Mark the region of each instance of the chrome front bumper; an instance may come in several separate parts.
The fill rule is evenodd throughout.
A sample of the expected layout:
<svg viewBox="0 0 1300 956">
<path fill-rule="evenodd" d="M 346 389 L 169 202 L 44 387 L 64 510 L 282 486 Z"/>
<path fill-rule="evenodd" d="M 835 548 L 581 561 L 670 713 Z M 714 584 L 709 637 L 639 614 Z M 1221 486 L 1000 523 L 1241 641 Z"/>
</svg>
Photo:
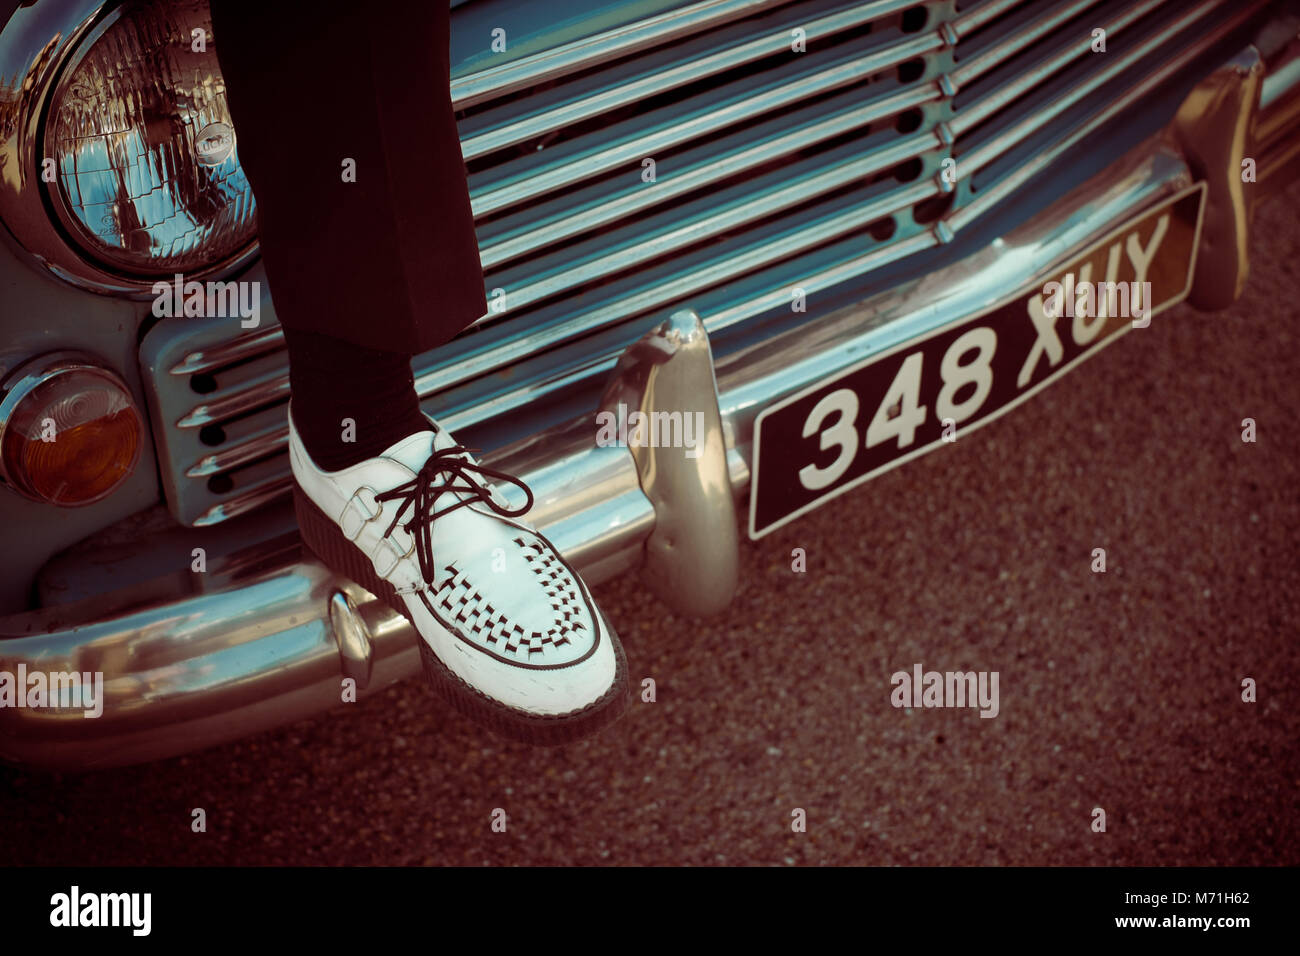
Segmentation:
<svg viewBox="0 0 1300 956">
<path fill-rule="evenodd" d="M 1293 39 L 1268 67 L 1252 46 L 1199 83 L 1169 126 L 1020 227 L 976 253 L 888 293 L 869 298 L 714 363 L 698 316 L 678 312 L 626 352 L 602 403 L 652 410 L 704 410 L 708 437 L 696 459 L 596 445 L 593 415 L 505 449 L 489 461 L 522 477 L 536 493 L 533 518 L 593 583 L 637 567 L 666 601 L 685 613 L 706 613 L 724 608 L 736 585 L 738 510 L 746 507 L 753 421 L 767 405 L 879 352 L 966 317 L 1051 274 L 1064 261 L 1135 212 L 1202 179 L 1210 185 L 1193 303 L 1218 308 L 1239 294 L 1246 277 L 1249 222 L 1260 197 L 1289 181 L 1300 160 L 1300 45 Z M 340 702 L 342 677 L 353 677 L 364 695 L 417 673 L 420 665 L 413 630 L 368 593 L 303 555 L 293 535 L 208 568 L 202 592 L 178 597 L 172 582 L 156 582 L 84 602 L 0 619 L 0 670 L 103 672 L 104 715 L 88 720 L 79 709 L 0 708 L 0 759 L 32 767 L 73 770 L 134 763 L 199 749 L 311 715 Z M 1256 159 L 1258 183 L 1240 183 L 1242 157 Z"/>
</svg>

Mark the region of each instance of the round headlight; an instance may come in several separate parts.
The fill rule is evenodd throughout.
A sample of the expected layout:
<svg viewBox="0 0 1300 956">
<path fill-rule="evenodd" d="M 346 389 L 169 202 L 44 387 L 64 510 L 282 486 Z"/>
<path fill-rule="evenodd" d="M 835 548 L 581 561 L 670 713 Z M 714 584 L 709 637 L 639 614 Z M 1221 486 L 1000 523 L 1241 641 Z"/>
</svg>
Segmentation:
<svg viewBox="0 0 1300 956">
<path fill-rule="evenodd" d="M 46 155 L 54 159 L 57 173 L 50 196 L 62 222 L 87 257 L 113 270 L 145 277 L 209 270 L 239 255 L 255 240 L 255 203 L 235 150 L 235 138 L 213 41 L 207 0 L 127 0 L 94 29 L 66 67 L 50 101 L 45 128 Z"/>
<path fill-rule="evenodd" d="M 4 384 L 0 407 L 0 476 L 16 491 L 35 500 L 68 507 L 89 504 L 104 498 L 130 474 L 139 459 L 144 427 L 127 387 L 116 375 L 81 358 L 64 353 L 32 361 L 16 370 Z"/>
</svg>

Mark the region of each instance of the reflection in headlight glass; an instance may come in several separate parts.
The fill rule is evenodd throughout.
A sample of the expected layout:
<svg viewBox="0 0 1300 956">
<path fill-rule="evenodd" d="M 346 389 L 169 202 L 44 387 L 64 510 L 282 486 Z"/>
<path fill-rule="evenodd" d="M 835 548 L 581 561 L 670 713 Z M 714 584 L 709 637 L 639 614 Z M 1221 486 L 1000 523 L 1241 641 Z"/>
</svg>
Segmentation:
<svg viewBox="0 0 1300 956">
<path fill-rule="evenodd" d="M 254 199 L 239 162 L 206 2 L 146 0 L 124 4 L 117 19 L 100 35 L 59 85 L 46 122 L 47 154 L 55 158 L 57 170 L 56 200 L 86 254 L 106 265 L 133 274 L 162 275 L 201 269 L 238 253 L 255 238 Z"/>
</svg>

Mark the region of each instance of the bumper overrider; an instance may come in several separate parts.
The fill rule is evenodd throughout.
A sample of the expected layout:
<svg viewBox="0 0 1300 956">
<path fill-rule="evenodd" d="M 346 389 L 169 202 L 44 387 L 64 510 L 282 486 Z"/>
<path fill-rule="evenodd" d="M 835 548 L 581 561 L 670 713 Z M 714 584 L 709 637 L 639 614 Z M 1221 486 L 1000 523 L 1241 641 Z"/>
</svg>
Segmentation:
<svg viewBox="0 0 1300 956">
<path fill-rule="evenodd" d="M 1294 38 L 1267 66 L 1257 49 L 1249 46 L 1195 86 L 1169 125 L 1001 239 L 918 280 L 865 299 L 714 363 L 703 321 L 691 310 L 677 311 L 625 351 L 597 411 L 490 455 L 485 462 L 519 476 L 534 490 L 536 502 L 530 518 L 593 584 L 635 567 L 667 604 L 683 614 L 710 614 L 727 607 L 737 584 L 739 534 L 750 496 L 754 421 L 766 408 L 873 356 L 985 311 L 994 303 L 1053 278 L 1063 264 L 1130 217 L 1203 181 L 1207 191 L 1190 300 L 1200 308 L 1223 308 L 1241 294 L 1248 274 L 1248 238 L 1254 207 L 1300 170 L 1300 45 Z M 0 672 L 102 675 L 102 713 L 90 719 L 85 706 L 0 706 L 0 759 L 26 766 L 72 771 L 147 761 L 209 746 L 308 716 L 340 703 L 345 677 L 364 695 L 416 674 L 421 667 L 417 640 L 408 622 L 357 584 L 331 574 L 289 535 L 234 554 L 210 568 L 200 592 L 167 578 L 68 605 L 0 618 Z M 702 428 L 693 448 L 634 447 L 598 440 L 598 410 L 625 421 L 631 411 L 688 413 Z M 1245 159 L 1255 160 L 1256 182 L 1242 182 Z"/>
</svg>

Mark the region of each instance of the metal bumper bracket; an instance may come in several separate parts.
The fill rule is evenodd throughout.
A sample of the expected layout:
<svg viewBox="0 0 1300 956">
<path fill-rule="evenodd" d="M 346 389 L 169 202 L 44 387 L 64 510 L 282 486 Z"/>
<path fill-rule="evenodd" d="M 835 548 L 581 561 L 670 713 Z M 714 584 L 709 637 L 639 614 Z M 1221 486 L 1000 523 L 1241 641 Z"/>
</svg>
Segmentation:
<svg viewBox="0 0 1300 956">
<path fill-rule="evenodd" d="M 739 554 L 737 521 L 727 463 L 727 445 L 707 331 L 698 313 L 688 309 L 677 311 L 623 351 L 602 399 L 598 421 L 617 422 L 620 441 L 625 434 L 643 491 L 654 507 L 655 526 L 646 540 L 642 575 L 656 594 L 674 610 L 687 615 L 706 616 L 727 608 L 737 588 Z"/>
</svg>

